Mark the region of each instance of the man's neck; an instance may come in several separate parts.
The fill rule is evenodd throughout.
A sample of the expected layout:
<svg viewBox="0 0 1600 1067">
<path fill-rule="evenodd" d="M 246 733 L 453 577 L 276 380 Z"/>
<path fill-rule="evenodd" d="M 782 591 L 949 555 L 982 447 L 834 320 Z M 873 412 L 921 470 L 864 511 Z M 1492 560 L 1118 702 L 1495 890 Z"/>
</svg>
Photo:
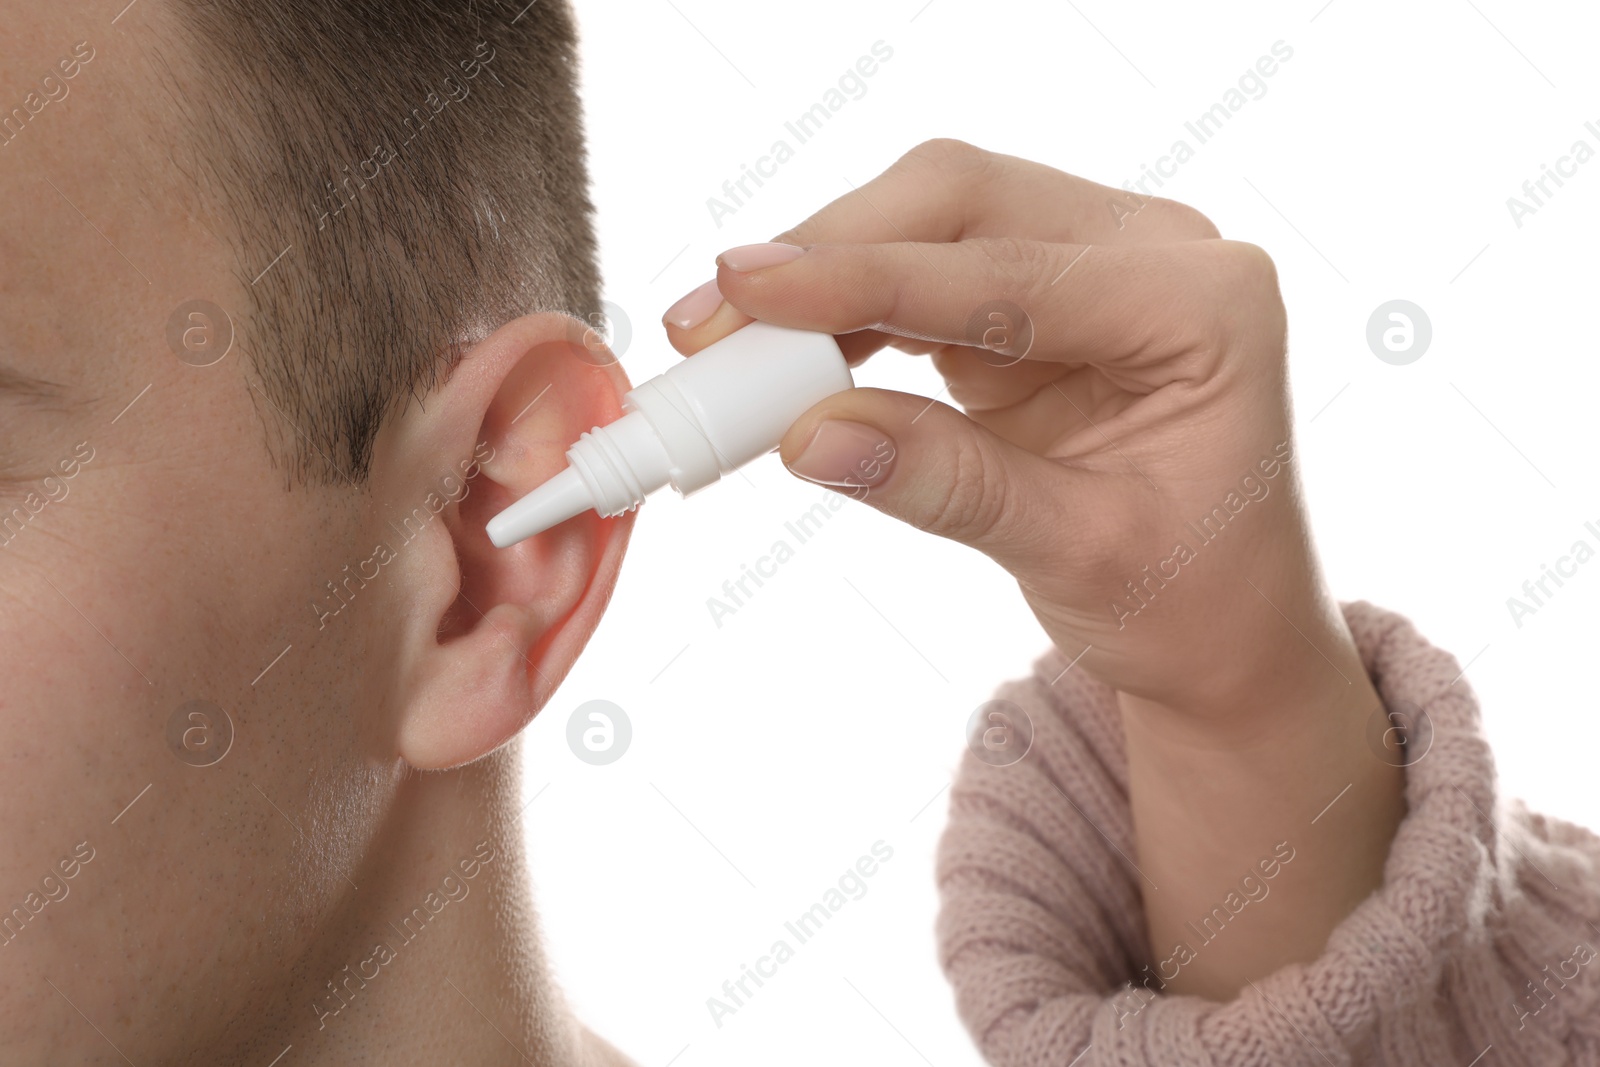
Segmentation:
<svg viewBox="0 0 1600 1067">
<path fill-rule="evenodd" d="M 380 1063 L 394 1067 L 440 1064 L 530 1064 L 536 1067 L 607 1067 L 629 1063 L 577 1023 L 551 979 L 538 939 L 516 810 L 517 758 L 515 744 L 474 765 L 454 772 L 411 775 L 401 783 L 381 831 L 312 948 L 297 962 L 292 979 L 267 993 L 276 1010 L 261 1012 L 234 1053 L 243 1062 L 264 1063 L 291 1045 L 294 1067 Z"/>
</svg>

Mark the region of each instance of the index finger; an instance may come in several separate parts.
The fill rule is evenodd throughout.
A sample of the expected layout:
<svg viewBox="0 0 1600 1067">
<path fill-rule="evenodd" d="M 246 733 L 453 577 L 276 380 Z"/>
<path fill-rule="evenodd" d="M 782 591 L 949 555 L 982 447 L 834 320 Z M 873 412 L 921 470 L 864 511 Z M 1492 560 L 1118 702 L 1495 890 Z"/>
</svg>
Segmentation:
<svg viewBox="0 0 1600 1067">
<path fill-rule="evenodd" d="M 914 147 L 883 173 L 833 201 L 773 241 L 786 244 L 947 243 L 975 237 L 1006 237 L 1065 244 L 1143 244 L 1216 239 L 1219 231 L 1203 214 L 1185 204 L 1107 186 L 1022 158 L 988 151 L 956 139 L 935 139 Z M 754 320 L 725 300 L 707 317 L 687 329 L 664 318 L 670 344 L 685 355 L 692 354 Z M 892 334 L 869 329 L 838 337 L 842 350 L 853 365 L 896 339 Z"/>
<path fill-rule="evenodd" d="M 1091 181 L 1027 159 L 985 150 L 956 139 L 936 139 L 916 146 L 880 175 L 844 194 L 774 241 L 793 244 L 872 243 L 895 241 L 931 243 L 958 241 L 973 237 L 1010 237 L 1057 243 L 1090 244 L 1129 244 L 1211 239 L 1221 236 L 1210 220 L 1189 205 Z"/>
</svg>

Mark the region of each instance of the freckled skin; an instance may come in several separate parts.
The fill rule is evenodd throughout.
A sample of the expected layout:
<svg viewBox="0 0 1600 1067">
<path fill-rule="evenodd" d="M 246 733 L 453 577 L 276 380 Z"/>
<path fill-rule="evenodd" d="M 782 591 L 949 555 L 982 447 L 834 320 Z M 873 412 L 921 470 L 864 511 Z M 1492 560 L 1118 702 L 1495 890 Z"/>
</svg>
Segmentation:
<svg viewBox="0 0 1600 1067">
<path fill-rule="evenodd" d="M 0 45 L 0 115 L 8 114 L 83 41 L 94 54 L 0 151 L 0 366 L 59 384 L 56 397 L 0 389 L 0 513 L 32 516 L 0 541 L 0 951 L 0 1064 L 266 1064 L 291 1044 L 288 1064 L 489 1064 L 515 1061 L 509 1042 L 536 1064 L 606 1065 L 628 1062 L 576 1022 L 550 979 L 538 943 L 518 830 L 515 743 L 458 770 L 414 772 L 399 754 L 397 721 L 405 714 L 404 630 L 444 535 L 407 550 L 322 629 L 310 602 L 382 538 L 378 501 L 424 492 L 393 473 L 366 490 L 286 486 L 267 446 L 293 437 L 250 385 L 252 366 L 240 350 L 205 368 L 185 364 L 166 346 L 165 323 L 176 305 L 198 297 L 235 309 L 247 301 L 230 246 L 213 236 L 226 222 L 196 213 L 163 149 L 186 132 L 153 87 L 149 45 L 172 37 L 160 4 L 138 4 L 111 26 L 114 9 L 6 3 Z M 223 759 L 206 767 L 183 762 L 168 745 L 168 719 L 194 699 L 223 708 L 234 735 Z M 346 1001 L 330 1000 L 329 982 L 360 966 L 386 938 L 394 957 Z M 448 876 L 465 889 L 404 943 L 391 924 L 425 904 Z M 460 867 L 482 845 L 495 854 L 468 879 Z M 93 458 L 61 473 L 82 442 Z M 216 721 L 195 727 L 220 744 Z"/>
</svg>

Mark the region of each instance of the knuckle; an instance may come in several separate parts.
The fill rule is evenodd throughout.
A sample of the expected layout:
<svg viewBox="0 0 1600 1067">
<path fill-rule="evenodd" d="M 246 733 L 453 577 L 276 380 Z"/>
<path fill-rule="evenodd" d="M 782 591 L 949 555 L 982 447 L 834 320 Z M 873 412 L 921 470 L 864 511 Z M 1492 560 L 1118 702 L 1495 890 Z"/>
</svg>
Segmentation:
<svg viewBox="0 0 1600 1067">
<path fill-rule="evenodd" d="M 954 186 L 958 192 L 982 180 L 986 173 L 1001 160 L 996 154 L 955 138 L 935 138 L 922 142 L 907 151 L 885 173 L 914 181 L 927 181 L 931 176 L 943 186 Z M 846 198 L 841 197 L 832 205 L 771 239 L 776 242 L 804 245 L 822 243 L 829 229 L 834 206 Z"/>
<path fill-rule="evenodd" d="M 1253 295 L 1265 293 L 1276 296 L 1278 292 L 1278 276 L 1275 264 L 1270 255 L 1260 246 L 1248 242 L 1236 241 L 1226 241 L 1219 244 L 1222 266 L 1225 273 L 1225 281 L 1232 286 L 1241 287 Z"/>
<path fill-rule="evenodd" d="M 993 153 L 956 138 L 941 137 L 928 140 L 917 145 L 904 154 L 899 162 L 903 165 L 927 166 L 942 172 L 960 177 L 973 177 L 987 170 L 994 161 Z"/>
<path fill-rule="evenodd" d="M 941 491 L 929 501 L 925 510 L 913 523 L 925 531 L 967 542 L 981 541 L 1002 527 L 1010 506 L 1005 481 L 988 445 L 974 436 L 965 436 L 956 442 L 951 458 L 949 473 Z"/>
<path fill-rule="evenodd" d="M 1134 206 L 1127 219 L 1128 225 L 1141 224 L 1151 227 L 1163 237 L 1187 241 L 1194 240 L 1213 240 L 1221 238 L 1220 232 L 1207 216 L 1195 208 L 1182 202 L 1160 197 L 1134 198 Z"/>
<path fill-rule="evenodd" d="M 1112 194 L 1118 221 L 1118 229 L 1134 226 L 1144 227 L 1153 236 L 1166 240 L 1190 241 L 1219 239 L 1221 235 L 1214 223 L 1199 210 L 1183 202 L 1157 196 L 1112 189 Z"/>
<path fill-rule="evenodd" d="M 1216 296 L 1233 311 L 1227 318 L 1224 328 L 1229 342 L 1246 341 L 1245 350 L 1274 365 L 1287 363 L 1286 346 L 1287 318 L 1280 290 L 1278 272 L 1270 255 L 1261 247 L 1247 242 L 1218 241 L 1211 273 Z"/>
<path fill-rule="evenodd" d="M 969 238 L 965 243 L 987 260 L 989 288 L 993 291 L 1009 293 L 1022 300 L 1041 290 L 1059 267 L 1055 264 L 1054 249 L 1036 241 L 1011 237 Z"/>
<path fill-rule="evenodd" d="M 1007 236 L 969 238 L 966 244 L 985 255 L 994 267 L 1009 274 L 1020 273 L 1028 276 L 1045 268 L 1047 256 L 1044 246 L 1035 241 Z"/>
<path fill-rule="evenodd" d="M 1230 291 L 1242 297 L 1248 308 L 1258 317 L 1271 322 L 1280 322 L 1284 317 L 1283 305 L 1277 268 L 1271 256 L 1260 246 L 1244 242 L 1222 242 L 1224 253 L 1223 281 Z"/>
<path fill-rule="evenodd" d="M 1221 237 L 1220 231 L 1206 215 L 1194 207 L 1178 201 L 1162 200 L 1162 209 L 1168 218 L 1170 227 L 1191 239 L 1215 240 Z"/>
</svg>

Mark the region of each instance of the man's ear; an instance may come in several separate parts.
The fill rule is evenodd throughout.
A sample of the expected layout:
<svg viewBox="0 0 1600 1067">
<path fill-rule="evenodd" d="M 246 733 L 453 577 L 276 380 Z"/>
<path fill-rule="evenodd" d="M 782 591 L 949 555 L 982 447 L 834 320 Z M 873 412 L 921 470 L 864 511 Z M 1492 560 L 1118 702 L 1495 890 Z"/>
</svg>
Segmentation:
<svg viewBox="0 0 1600 1067">
<path fill-rule="evenodd" d="M 398 754 L 418 769 L 444 769 L 475 760 L 505 743 L 530 721 L 562 680 L 598 624 L 617 577 L 634 514 L 605 520 L 590 511 L 504 550 L 493 547 L 484 529 L 489 518 L 566 467 L 565 452 L 581 433 L 618 418 L 627 380 L 613 358 L 580 321 L 559 313 L 540 313 L 509 322 L 467 351 L 446 382 L 384 425 L 374 451 L 372 488 L 381 528 L 396 542 L 387 570 L 402 619 L 392 702 Z"/>
</svg>

